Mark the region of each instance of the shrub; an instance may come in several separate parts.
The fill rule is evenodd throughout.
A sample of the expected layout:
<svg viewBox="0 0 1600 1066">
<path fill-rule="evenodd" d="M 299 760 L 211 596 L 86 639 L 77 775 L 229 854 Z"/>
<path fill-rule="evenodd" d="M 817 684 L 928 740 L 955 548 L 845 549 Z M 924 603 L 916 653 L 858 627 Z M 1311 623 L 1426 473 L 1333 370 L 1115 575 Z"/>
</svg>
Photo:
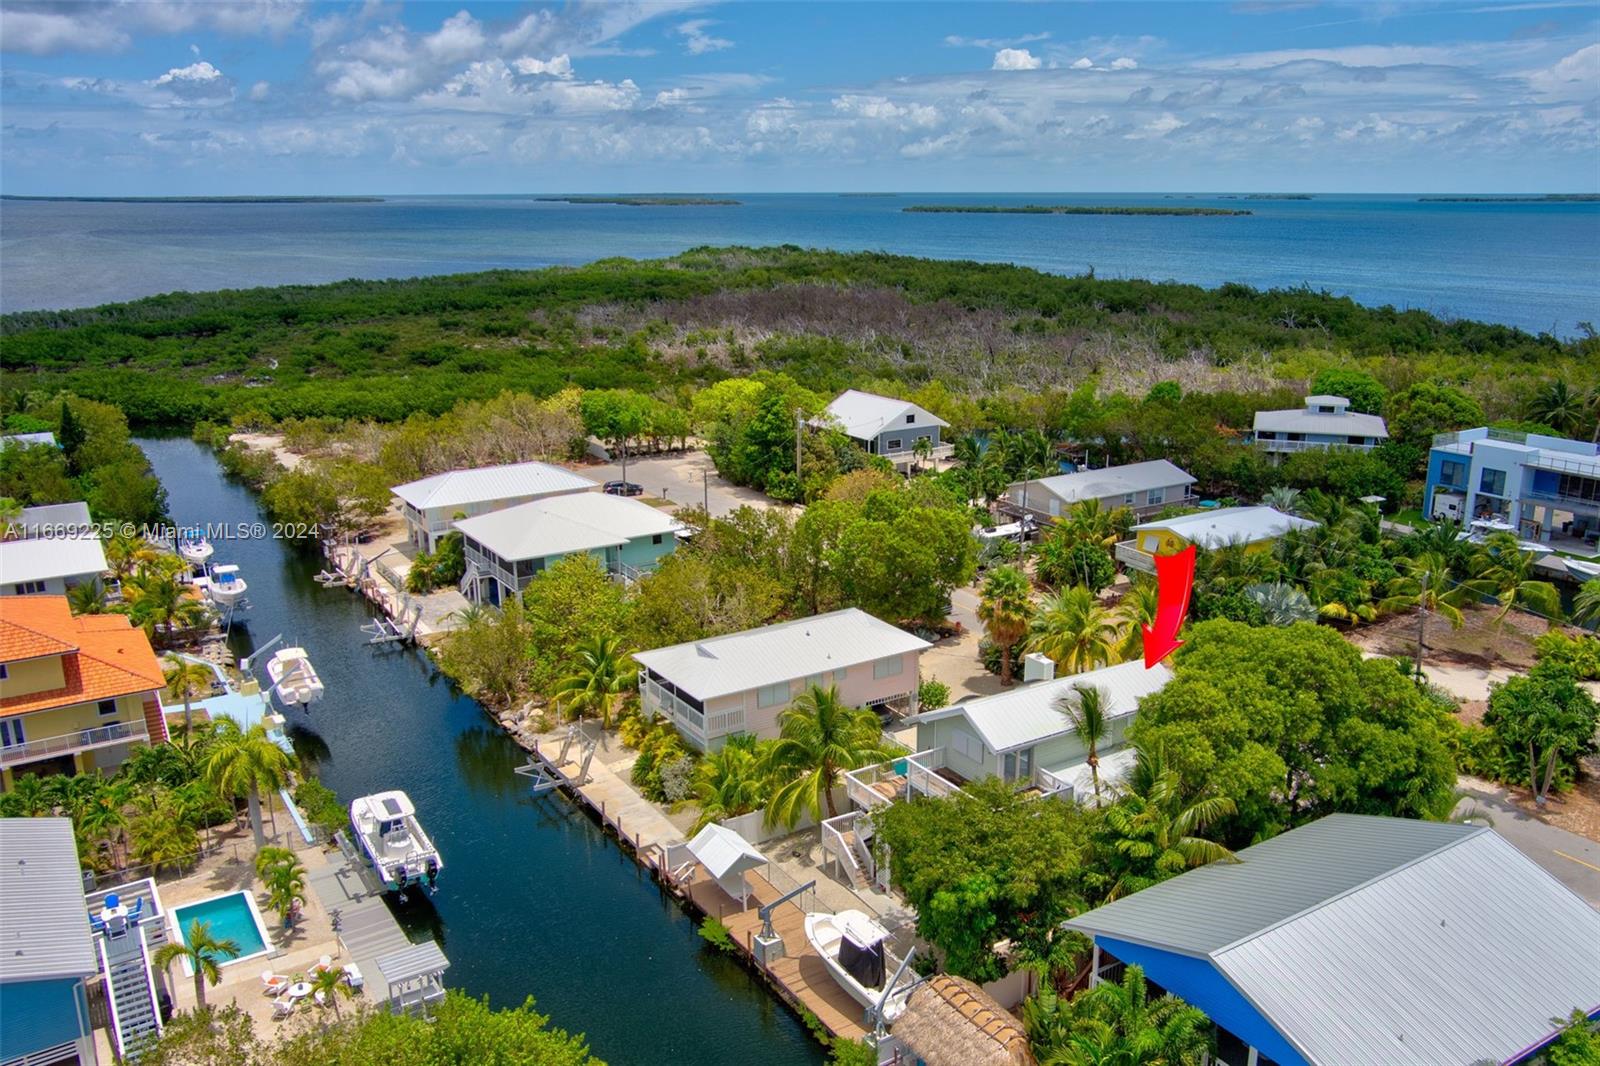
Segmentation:
<svg viewBox="0 0 1600 1066">
<path fill-rule="evenodd" d="M 693 779 L 696 762 L 692 756 L 686 753 L 662 765 L 659 774 L 660 788 L 664 802 L 675 804 L 683 802 L 693 795 Z"/>
<path fill-rule="evenodd" d="M 728 954 L 736 954 L 737 946 L 729 929 L 719 920 L 713 916 L 707 916 L 701 924 L 698 931 L 701 938 L 708 944 L 720 952 Z"/>
<path fill-rule="evenodd" d="M 1037 554 L 1037 572 L 1040 579 L 1057 590 L 1074 585 L 1084 585 L 1097 594 L 1108 587 L 1115 578 L 1116 570 L 1110 553 L 1097 545 L 1081 542 L 1067 545 L 1059 538 L 1053 537 L 1040 544 Z"/>
<path fill-rule="evenodd" d="M 1552 631 L 1534 639 L 1535 655 L 1539 662 L 1568 667 L 1579 680 L 1593 681 L 1600 680 L 1600 637 L 1590 636 L 1570 637 L 1560 631 Z"/>
<path fill-rule="evenodd" d="M 1001 669 L 1001 647 L 987 638 L 980 640 L 979 653 L 982 664 L 988 672 L 998 675 Z M 1022 659 L 1026 652 L 1026 638 L 1020 640 L 1013 646 L 1011 657 L 1014 668 L 1019 670 Z"/>
<path fill-rule="evenodd" d="M 307 820 L 330 835 L 344 828 L 347 821 L 346 810 L 335 793 L 316 778 L 308 776 L 300 782 L 293 792 L 293 799 L 304 813 Z"/>
<path fill-rule="evenodd" d="M 920 710 L 927 711 L 936 710 L 948 705 L 950 696 L 949 685 L 932 678 L 921 680 L 918 687 L 918 705 Z"/>
</svg>

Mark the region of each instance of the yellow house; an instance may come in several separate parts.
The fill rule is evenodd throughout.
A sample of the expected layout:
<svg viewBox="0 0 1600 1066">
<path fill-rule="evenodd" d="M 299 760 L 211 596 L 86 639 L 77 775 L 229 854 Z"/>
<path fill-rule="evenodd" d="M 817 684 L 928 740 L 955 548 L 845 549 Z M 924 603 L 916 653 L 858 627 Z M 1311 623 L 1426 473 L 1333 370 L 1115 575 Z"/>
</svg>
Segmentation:
<svg viewBox="0 0 1600 1066">
<path fill-rule="evenodd" d="M 1317 527 L 1316 522 L 1283 513 L 1265 506 L 1214 509 L 1163 520 L 1159 519 L 1131 526 L 1132 539 L 1116 544 L 1116 558 L 1128 567 L 1154 573 L 1154 556 L 1178 553 L 1190 545 L 1211 551 L 1233 545 L 1242 545 L 1246 551 L 1269 551 L 1277 540 L 1290 531 Z"/>
<path fill-rule="evenodd" d="M 18 774 L 112 773 L 125 759 L 132 745 L 165 742 L 168 738 L 160 696 L 165 683 L 161 665 L 143 631 L 132 627 L 125 616 L 113 614 L 73 617 L 64 596 L 12 596 L 0 598 L 0 786 L 9 791 Z"/>
</svg>

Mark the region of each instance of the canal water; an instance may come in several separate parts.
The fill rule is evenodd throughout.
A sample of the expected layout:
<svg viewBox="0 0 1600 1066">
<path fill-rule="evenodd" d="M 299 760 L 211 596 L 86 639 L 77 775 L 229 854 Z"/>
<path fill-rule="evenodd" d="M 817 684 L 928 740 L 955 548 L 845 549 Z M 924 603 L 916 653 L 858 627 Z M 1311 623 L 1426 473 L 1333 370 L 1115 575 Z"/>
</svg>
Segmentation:
<svg viewBox="0 0 1600 1066">
<path fill-rule="evenodd" d="M 560 795 L 528 796 L 527 779 L 513 773 L 525 755 L 474 701 L 464 696 L 417 651 L 367 647 L 360 626 L 371 618 L 365 601 L 346 589 L 322 589 L 314 580 L 320 558 L 269 536 L 217 540 L 214 562 L 239 564 L 251 607 L 235 619 L 231 640 L 238 655 L 283 633 L 285 644 L 305 646 L 328 689 L 321 703 L 288 714 L 291 736 L 301 756 L 343 800 L 388 788 L 406 789 L 446 860 L 439 894 L 417 910 L 452 962 L 445 983 L 503 1008 L 531 996 L 555 1026 L 586 1035 L 595 1054 L 613 1064 L 817 1064 L 825 1057 L 803 1026 L 740 965 L 703 944 L 692 921 L 586 816 Z M 168 492 L 170 513 L 177 523 L 225 523 L 235 528 L 265 521 L 252 492 L 225 477 L 210 452 L 187 439 L 140 440 Z"/>
</svg>

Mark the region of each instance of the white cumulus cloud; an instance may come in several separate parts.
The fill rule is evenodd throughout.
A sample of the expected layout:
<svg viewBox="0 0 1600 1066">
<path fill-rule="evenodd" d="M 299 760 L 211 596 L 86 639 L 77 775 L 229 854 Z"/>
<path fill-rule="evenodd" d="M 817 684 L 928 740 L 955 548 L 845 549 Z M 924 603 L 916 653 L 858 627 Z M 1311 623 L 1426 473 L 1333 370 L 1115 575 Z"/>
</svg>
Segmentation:
<svg viewBox="0 0 1600 1066">
<path fill-rule="evenodd" d="M 1020 70 L 1031 70 L 1040 69 L 1043 60 L 1034 56 L 1028 49 L 1002 48 L 995 53 L 992 69 L 1013 71 Z"/>
<path fill-rule="evenodd" d="M 1138 65 L 1137 61 L 1129 57 L 1119 57 L 1110 64 L 1110 68 L 1114 70 L 1127 70 L 1136 69 Z"/>
<path fill-rule="evenodd" d="M 1070 64 L 1071 69 L 1083 70 L 1093 68 L 1094 64 L 1092 60 L 1087 57 L 1081 57 Z"/>
<path fill-rule="evenodd" d="M 512 66 L 520 75 L 543 75 L 569 79 L 574 73 L 568 54 L 560 54 L 548 60 L 542 60 L 532 57 L 522 57 L 513 61 Z"/>
<path fill-rule="evenodd" d="M 706 32 L 709 27 L 716 24 L 716 20 L 706 19 L 693 19 L 680 24 L 676 28 L 676 33 L 685 38 L 685 48 L 689 53 L 697 55 L 728 49 L 734 47 L 734 42 L 725 38 L 714 36 Z"/>
<path fill-rule="evenodd" d="M 166 85 L 178 82 L 198 83 L 213 82 L 223 77 L 223 73 L 207 61 L 202 60 L 185 67 L 171 69 L 154 80 L 154 85 Z"/>
</svg>

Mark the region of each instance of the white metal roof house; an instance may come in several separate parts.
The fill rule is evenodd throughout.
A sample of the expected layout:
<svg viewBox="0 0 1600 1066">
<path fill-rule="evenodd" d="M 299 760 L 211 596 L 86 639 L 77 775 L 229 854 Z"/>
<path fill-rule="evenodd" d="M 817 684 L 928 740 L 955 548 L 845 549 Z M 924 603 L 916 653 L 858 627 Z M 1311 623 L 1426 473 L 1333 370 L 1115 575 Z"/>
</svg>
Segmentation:
<svg viewBox="0 0 1600 1066">
<path fill-rule="evenodd" d="M 85 985 L 100 970 L 90 926 L 71 820 L 53 817 L 0 819 L 0 941 L 6 946 L 0 954 L 0 1062 L 97 1062 Z"/>
<path fill-rule="evenodd" d="M 1203 866 L 1074 918 L 1066 925 L 1094 938 L 1094 980 L 1115 979 L 1124 964 L 1139 964 L 1150 980 L 1204 1011 L 1218 1028 L 1218 1062 L 1236 1066 L 1272 1061 L 1282 1066 L 1411 1063 L 1519 1063 L 1535 1055 L 1574 1009 L 1600 1016 L 1600 914 L 1489 827 L 1339 814 L 1306 825 L 1238 852 L 1239 862 Z"/>
<path fill-rule="evenodd" d="M 410 541 L 428 552 L 435 550 L 438 538 L 449 532 L 456 516 L 473 517 L 536 499 L 597 489 L 597 483 L 563 468 L 542 462 L 526 462 L 444 472 L 394 487 L 392 491 L 402 502 L 401 513 L 407 525 Z"/>
<path fill-rule="evenodd" d="M 1344 397 L 1329 395 L 1309 395 L 1305 399 L 1303 408 L 1255 412 L 1253 434 L 1255 442 L 1270 454 L 1280 455 L 1303 450 L 1336 447 L 1368 450 L 1389 439 L 1386 424 L 1381 416 L 1349 411 L 1350 400 Z"/>
<path fill-rule="evenodd" d="M 102 541 L 90 532 L 64 536 L 39 536 L 0 541 L 0 595 L 64 594 L 68 588 L 100 580 L 108 569 Z"/>
<path fill-rule="evenodd" d="M 1191 499 L 1195 478 L 1171 462 L 1161 459 L 1076 472 L 1014 483 L 1005 492 L 1003 505 L 1008 513 L 1028 513 L 1038 517 L 1056 517 L 1069 511 L 1073 505 L 1088 500 L 1098 500 L 1105 509 L 1128 507 L 1137 517 L 1155 513 L 1168 506 L 1187 504 Z"/>
<path fill-rule="evenodd" d="M 25 507 L 5 532 L 8 537 L 25 539 L 41 537 L 62 536 L 91 532 L 92 519 L 87 503 L 80 501 Z"/>
<path fill-rule="evenodd" d="M 1241 546 L 1248 550 L 1269 550 L 1272 544 L 1289 532 L 1317 528 L 1317 522 L 1284 513 L 1267 506 L 1249 506 L 1205 510 L 1172 518 L 1151 520 L 1131 527 L 1131 538 L 1115 545 L 1116 559 L 1133 569 L 1154 573 L 1154 555 L 1176 553 L 1191 545 L 1208 551 L 1231 546 Z"/>
<path fill-rule="evenodd" d="M 838 426 L 870 454 L 883 456 L 900 466 L 915 461 L 915 448 L 919 439 L 927 439 L 930 449 L 930 458 L 942 458 L 950 453 L 950 446 L 941 442 L 941 433 L 949 424 L 914 403 L 855 390 L 847 390 L 828 404 L 825 421 Z"/>
<path fill-rule="evenodd" d="M 1024 684 L 991 696 L 978 697 L 916 715 L 911 721 L 917 728 L 917 751 L 913 756 L 849 773 L 846 782 L 850 797 L 860 807 L 869 808 L 914 794 L 948 795 L 968 781 L 997 776 L 1044 793 L 1082 798 L 1093 786 L 1086 763 L 1087 749 L 1073 734 L 1068 718 L 1058 709 L 1062 698 L 1072 698 L 1075 685 L 1089 685 L 1103 690 L 1110 731 L 1099 747 L 1101 786 L 1114 785 L 1134 762 L 1131 750 L 1124 748 L 1125 734 L 1143 698 L 1163 687 L 1174 676 L 1164 663 L 1146 670 L 1142 659 L 1082 673 Z"/>
<path fill-rule="evenodd" d="M 462 584 L 477 601 L 495 604 L 521 592 L 541 571 L 570 554 L 593 554 L 612 575 L 629 580 L 655 567 L 662 557 L 674 551 L 682 524 L 665 511 L 635 499 L 599 493 L 581 492 L 535 500 L 455 522 L 461 534 L 468 569 Z"/>
<path fill-rule="evenodd" d="M 837 688 L 840 699 L 853 706 L 905 705 L 915 710 L 920 655 L 930 643 L 855 608 L 847 609 L 634 654 L 639 665 L 641 702 L 647 713 L 669 716 L 690 743 L 702 750 L 718 749 L 728 736 L 745 732 L 769 739 L 778 735 L 780 714 L 811 685 Z"/>
<path fill-rule="evenodd" d="M 56 447 L 58 443 L 53 432 L 43 431 L 0 435 L 0 451 L 10 447 L 34 447 L 43 446 Z"/>
</svg>

